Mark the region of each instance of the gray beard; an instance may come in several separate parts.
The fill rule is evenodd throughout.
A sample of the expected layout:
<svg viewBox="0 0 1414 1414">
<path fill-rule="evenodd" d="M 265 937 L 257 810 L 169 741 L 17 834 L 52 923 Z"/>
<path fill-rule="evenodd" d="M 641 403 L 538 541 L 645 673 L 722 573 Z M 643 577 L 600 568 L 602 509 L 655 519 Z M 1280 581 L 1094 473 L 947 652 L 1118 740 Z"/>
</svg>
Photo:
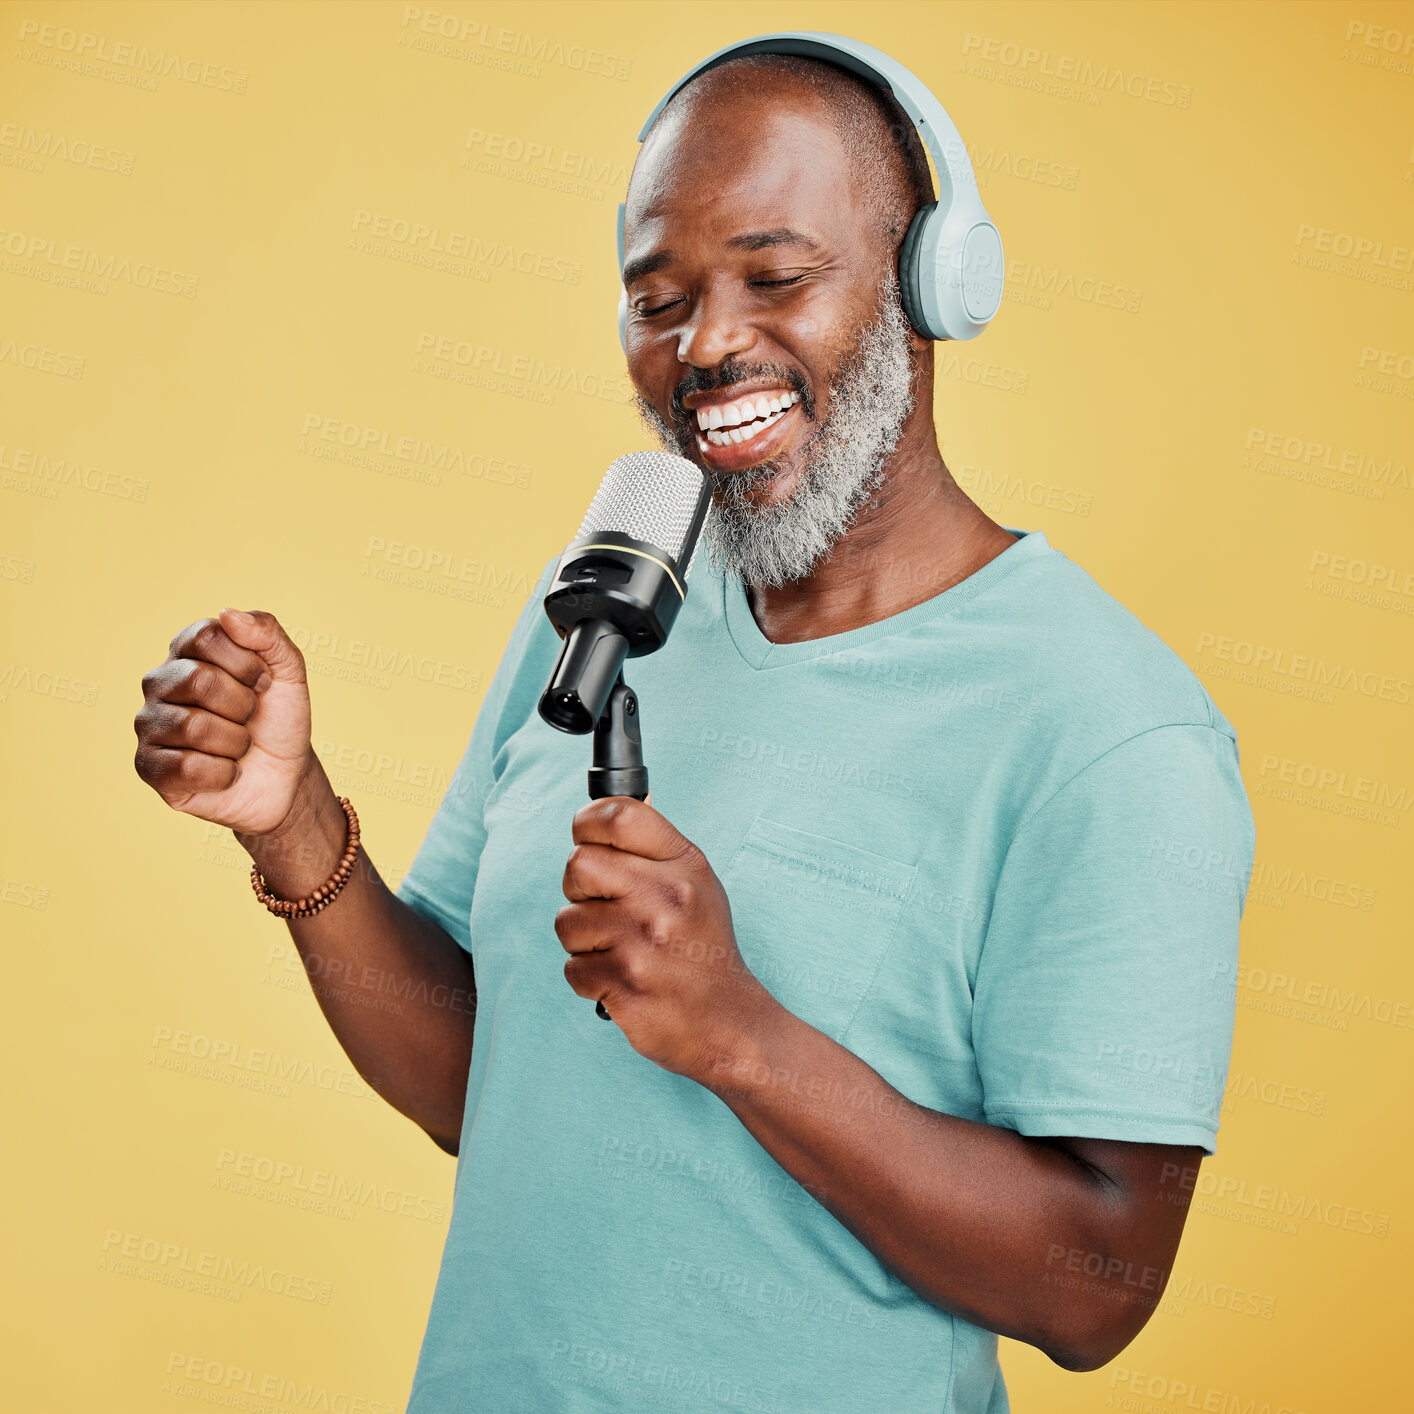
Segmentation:
<svg viewBox="0 0 1414 1414">
<path fill-rule="evenodd" d="M 806 445 L 801 472 L 792 495 L 783 503 L 754 506 L 748 498 L 751 491 L 769 481 L 783 466 L 772 459 L 731 475 L 716 476 L 713 507 L 703 530 L 703 543 L 718 572 L 736 572 L 747 585 L 775 587 L 806 578 L 848 529 L 884 477 L 885 465 L 913 408 L 911 331 L 899 305 L 897 279 L 890 273 L 875 318 L 862 329 L 829 385 L 828 412 Z M 634 394 L 637 412 L 664 450 L 686 456 L 695 448 L 695 432 L 687 432 L 687 444 L 640 394 Z"/>
</svg>

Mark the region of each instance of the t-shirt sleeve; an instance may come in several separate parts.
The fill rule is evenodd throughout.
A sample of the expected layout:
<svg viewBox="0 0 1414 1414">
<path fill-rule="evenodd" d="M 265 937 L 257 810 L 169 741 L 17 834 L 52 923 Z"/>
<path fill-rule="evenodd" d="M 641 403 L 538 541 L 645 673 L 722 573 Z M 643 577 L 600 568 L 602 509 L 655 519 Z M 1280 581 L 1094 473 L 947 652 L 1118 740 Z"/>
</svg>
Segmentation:
<svg viewBox="0 0 1414 1414">
<path fill-rule="evenodd" d="M 534 712 L 560 641 L 543 608 L 544 596 L 560 558 L 558 554 L 547 563 L 521 611 L 479 711 L 469 741 L 410 868 L 395 892 L 398 898 L 437 923 L 467 951 L 472 952 L 469 928 L 472 898 L 485 839 L 484 804 L 495 780 L 494 759 L 502 743 Z"/>
<path fill-rule="evenodd" d="M 1207 725 L 1166 725 L 1139 734 L 1110 749 L 1071 778 L 1018 828 L 1001 869 L 977 971 L 973 1004 L 973 1039 L 988 1122 L 1030 1135 L 1057 1135 L 1193 1145 L 1213 1154 L 1233 1035 L 1238 932 L 1254 855 L 1255 829 L 1233 738 Z"/>
</svg>

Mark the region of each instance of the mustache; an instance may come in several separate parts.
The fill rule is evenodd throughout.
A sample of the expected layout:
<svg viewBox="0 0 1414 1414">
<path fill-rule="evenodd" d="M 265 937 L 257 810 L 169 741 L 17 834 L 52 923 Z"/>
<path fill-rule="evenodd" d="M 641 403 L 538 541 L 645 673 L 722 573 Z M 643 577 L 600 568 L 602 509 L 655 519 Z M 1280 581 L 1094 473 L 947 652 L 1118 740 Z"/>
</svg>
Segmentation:
<svg viewBox="0 0 1414 1414">
<path fill-rule="evenodd" d="M 684 407 L 682 399 L 693 393 L 714 391 L 744 382 L 762 383 L 770 381 L 789 388 L 799 395 L 801 408 L 808 418 L 815 419 L 815 400 L 804 377 L 796 370 L 772 363 L 745 363 L 729 355 L 722 363 L 711 369 L 693 367 L 674 390 L 671 405 L 674 417 L 685 427 L 692 431 L 696 428 L 695 416 Z"/>
</svg>

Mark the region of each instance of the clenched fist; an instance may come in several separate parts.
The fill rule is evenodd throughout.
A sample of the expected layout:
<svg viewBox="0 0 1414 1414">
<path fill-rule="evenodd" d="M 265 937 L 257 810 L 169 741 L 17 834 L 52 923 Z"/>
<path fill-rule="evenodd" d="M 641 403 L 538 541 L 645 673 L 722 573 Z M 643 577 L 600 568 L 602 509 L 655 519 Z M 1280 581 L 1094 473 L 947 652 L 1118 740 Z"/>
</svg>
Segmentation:
<svg viewBox="0 0 1414 1414">
<path fill-rule="evenodd" d="M 216 618 L 198 620 L 173 637 L 166 661 L 143 676 L 144 705 L 135 716 L 137 774 L 173 808 L 248 835 L 272 834 L 287 819 L 300 787 L 317 761 L 312 750 L 310 702 L 303 656 L 274 617 L 264 612 L 247 613 L 227 608 Z"/>
</svg>

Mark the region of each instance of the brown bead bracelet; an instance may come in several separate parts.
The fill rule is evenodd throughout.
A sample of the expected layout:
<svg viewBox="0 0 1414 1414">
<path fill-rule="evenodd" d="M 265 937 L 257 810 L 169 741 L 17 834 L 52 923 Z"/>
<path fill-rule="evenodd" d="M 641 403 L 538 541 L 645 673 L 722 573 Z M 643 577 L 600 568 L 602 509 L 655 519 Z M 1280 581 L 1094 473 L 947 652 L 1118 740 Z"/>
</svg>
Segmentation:
<svg viewBox="0 0 1414 1414">
<path fill-rule="evenodd" d="M 327 880 L 306 897 L 296 900 L 286 900 L 278 898 L 269 892 L 257 865 L 252 865 L 251 880 L 256 897 L 273 914 L 287 918 L 302 918 L 314 916 L 334 901 L 351 876 L 360 845 L 360 830 L 357 815 L 348 797 L 339 797 L 338 801 L 348 820 L 348 837 L 345 850 L 338 866 Z"/>
</svg>

